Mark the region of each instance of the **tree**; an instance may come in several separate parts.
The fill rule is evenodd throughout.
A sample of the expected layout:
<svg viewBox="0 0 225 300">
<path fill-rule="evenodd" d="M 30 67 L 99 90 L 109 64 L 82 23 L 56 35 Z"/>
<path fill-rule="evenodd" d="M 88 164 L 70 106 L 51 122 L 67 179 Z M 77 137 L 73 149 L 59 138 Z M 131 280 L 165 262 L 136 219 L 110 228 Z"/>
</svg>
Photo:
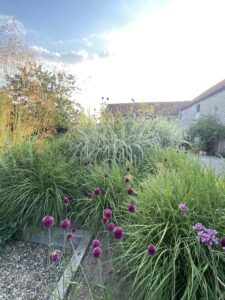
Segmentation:
<svg viewBox="0 0 225 300">
<path fill-rule="evenodd" d="M 206 116 L 202 117 L 192 124 L 188 132 L 188 136 L 189 140 L 195 144 L 198 150 L 201 150 L 209 152 L 213 152 L 213 149 L 215 145 L 220 139 L 225 138 L 225 126 L 218 121 L 214 116 L 208 115 L 210 116 Z"/>
<path fill-rule="evenodd" d="M 76 120 L 77 110 L 79 105 L 74 103 L 74 102 L 71 98 L 73 92 L 77 89 L 76 84 L 76 78 L 72 75 L 68 75 L 63 72 L 54 73 L 48 70 L 44 70 L 42 66 L 32 63 L 18 68 L 17 72 L 12 76 L 7 75 L 4 90 L 9 97 L 14 106 L 14 111 L 12 112 L 15 120 L 15 114 L 20 106 L 20 113 L 23 117 L 23 120 L 29 123 L 34 127 L 34 131 L 39 134 L 53 133 L 62 129 L 66 130 L 70 124 Z"/>
</svg>

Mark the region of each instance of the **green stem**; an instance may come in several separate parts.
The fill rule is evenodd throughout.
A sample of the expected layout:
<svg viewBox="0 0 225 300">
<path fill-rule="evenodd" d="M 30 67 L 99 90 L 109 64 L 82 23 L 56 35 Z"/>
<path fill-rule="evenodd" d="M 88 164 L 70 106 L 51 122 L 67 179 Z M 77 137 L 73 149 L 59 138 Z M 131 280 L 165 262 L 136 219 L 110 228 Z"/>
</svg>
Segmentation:
<svg viewBox="0 0 225 300">
<path fill-rule="evenodd" d="M 88 287 L 89 292 L 89 296 L 92 297 L 90 298 L 94 300 L 91 288 L 89 284 L 88 280 L 81 264 L 80 263 L 80 268 L 84 277 L 85 280 Z M 75 257 L 78 257 L 77 253 L 73 244 L 72 240 L 70 238 L 70 242 L 75 255 L 77 256 Z"/>
</svg>

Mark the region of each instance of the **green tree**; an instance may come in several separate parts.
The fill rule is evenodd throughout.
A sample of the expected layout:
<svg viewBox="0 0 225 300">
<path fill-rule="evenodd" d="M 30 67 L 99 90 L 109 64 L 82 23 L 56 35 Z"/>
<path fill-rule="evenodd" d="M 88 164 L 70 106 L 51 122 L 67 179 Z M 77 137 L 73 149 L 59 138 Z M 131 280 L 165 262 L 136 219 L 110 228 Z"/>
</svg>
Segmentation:
<svg viewBox="0 0 225 300">
<path fill-rule="evenodd" d="M 218 121 L 214 116 L 208 115 L 210 116 L 206 116 L 202 117 L 193 123 L 190 128 L 188 132 L 188 139 L 192 142 L 194 143 L 198 150 L 201 150 L 209 152 L 213 152 L 213 149 L 215 145 L 220 139 L 225 138 L 225 126 Z"/>
<path fill-rule="evenodd" d="M 76 84 L 76 79 L 73 75 L 69 75 L 63 72 L 54 73 L 48 70 L 44 70 L 42 66 L 32 63 L 22 67 L 19 67 L 17 72 L 12 76 L 6 76 L 6 84 L 4 89 L 9 96 L 14 106 L 14 111 L 11 113 L 15 114 L 17 110 L 18 105 L 23 112 L 23 118 L 27 121 L 29 120 L 31 125 L 35 127 L 35 131 L 39 134 L 49 133 L 53 133 L 62 129 L 66 130 L 70 124 L 76 121 L 79 105 L 72 100 L 72 94 L 77 89 Z"/>
</svg>

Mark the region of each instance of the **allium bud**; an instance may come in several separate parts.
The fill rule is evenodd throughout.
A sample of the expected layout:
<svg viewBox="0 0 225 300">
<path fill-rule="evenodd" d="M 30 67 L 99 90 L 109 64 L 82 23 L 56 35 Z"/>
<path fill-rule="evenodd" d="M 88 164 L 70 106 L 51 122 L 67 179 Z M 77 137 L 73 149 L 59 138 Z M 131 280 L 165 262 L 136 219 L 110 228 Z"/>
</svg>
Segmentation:
<svg viewBox="0 0 225 300">
<path fill-rule="evenodd" d="M 58 250 L 53 251 L 50 255 L 50 261 L 53 262 L 59 262 L 61 258 L 61 252 Z"/>
<path fill-rule="evenodd" d="M 125 183 L 128 183 L 131 179 L 131 177 L 129 176 L 125 176 L 124 179 Z"/>
<path fill-rule="evenodd" d="M 49 216 L 45 216 L 42 220 L 42 224 L 44 228 L 49 229 L 55 224 L 55 220 L 52 216 L 48 215 Z"/>
<path fill-rule="evenodd" d="M 220 240 L 220 244 L 223 250 L 225 250 L 225 237 L 222 237 Z"/>
<path fill-rule="evenodd" d="M 130 203 L 128 206 L 128 212 L 130 213 L 134 213 L 136 209 L 136 205 L 134 203 Z"/>
<path fill-rule="evenodd" d="M 101 195 L 101 191 L 99 187 L 96 187 L 94 190 L 94 195 L 96 196 L 100 196 Z"/>
<path fill-rule="evenodd" d="M 152 244 L 149 244 L 147 249 L 148 253 L 150 256 L 154 256 L 156 253 L 156 246 Z"/>
<path fill-rule="evenodd" d="M 108 208 L 104 210 L 104 214 L 103 214 L 105 218 L 110 219 L 112 218 L 112 210 Z"/>
<path fill-rule="evenodd" d="M 87 195 L 88 198 L 92 198 L 94 195 L 94 193 L 92 192 L 88 192 Z"/>
<path fill-rule="evenodd" d="M 115 225 L 113 223 L 110 223 L 107 225 L 107 229 L 111 232 L 113 232 L 114 228 L 115 230 Z"/>
<path fill-rule="evenodd" d="M 64 230 L 65 230 L 70 227 L 71 223 L 72 222 L 68 219 L 64 219 L 66 220 L 62 220 L 60 224 L 60 228 Z"/>
<path fill-rule="evenodd" d="M 100 247 L 100 241 L 96 239 L 92 241 L 92 249 L 97 248 L 95 247 Z"/>
<path fill-rule="evenodd" d="M 130 186 L 127 190 L 128 195 L 133 195 L 134 193 L 134 191 Z"/>
<path fill-rule="evenodd" d="M 124 234 L 124 232 L 122 228 L 118 226 L 119 227 L 115 227 L 113 231 L 113 232 L 115 239 L 118 239 L 119 240 L 123 238 Z"/>
<path fill-rule="evenodd" d="M 66 206 L 69 205 L 70 201 L 68 197 L 65 196 L 63 199 L 64 206 L 65 204 Z"/>
<path fill-rule="evenodd" d="M 95 247 L 94 249 L 93 247 L 92 253 L 94 258 L 99 259 L 102 255 L 102 249 L 99 247 Z"/>
<path fill-rule="evenodd" d="M 73 233 L 75 233 L 77 231 L 76 227 L 73 227 L 71 231 Z"/>
<path fill-rule="evenodd" d="M 66 234 L 66 239 L 69 239 L 67 240 L 72 239 L 73 236 L 72 232 L 70 232 Z"/>
<path fill-rule="evenodd" d="M 105 217 L 103 217 L 102 222 L 105 226 L 108 222 L 108 219 Z"/>
</svg>

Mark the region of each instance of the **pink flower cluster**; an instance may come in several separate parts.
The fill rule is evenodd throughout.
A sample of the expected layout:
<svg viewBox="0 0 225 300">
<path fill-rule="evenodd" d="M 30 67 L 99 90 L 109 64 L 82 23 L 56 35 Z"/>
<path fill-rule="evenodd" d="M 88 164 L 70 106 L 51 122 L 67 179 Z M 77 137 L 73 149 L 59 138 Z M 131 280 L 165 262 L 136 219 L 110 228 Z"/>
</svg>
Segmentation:
<svg viewBox="0 0 225 300">
<path fill-rule="evenodd" d="M 210 229 L 204 226 L 200 223 L 196 223 L 192 228 L 193 229 L 198 232 L 197 233 L 197 234 L 200 239 L 202 243 L 210 247 L 211 248 L 214 244 L 218 244 L 218 240 L 217 236 L 218 232 L 216 230 L 212 229 Z"/>
</svg>

